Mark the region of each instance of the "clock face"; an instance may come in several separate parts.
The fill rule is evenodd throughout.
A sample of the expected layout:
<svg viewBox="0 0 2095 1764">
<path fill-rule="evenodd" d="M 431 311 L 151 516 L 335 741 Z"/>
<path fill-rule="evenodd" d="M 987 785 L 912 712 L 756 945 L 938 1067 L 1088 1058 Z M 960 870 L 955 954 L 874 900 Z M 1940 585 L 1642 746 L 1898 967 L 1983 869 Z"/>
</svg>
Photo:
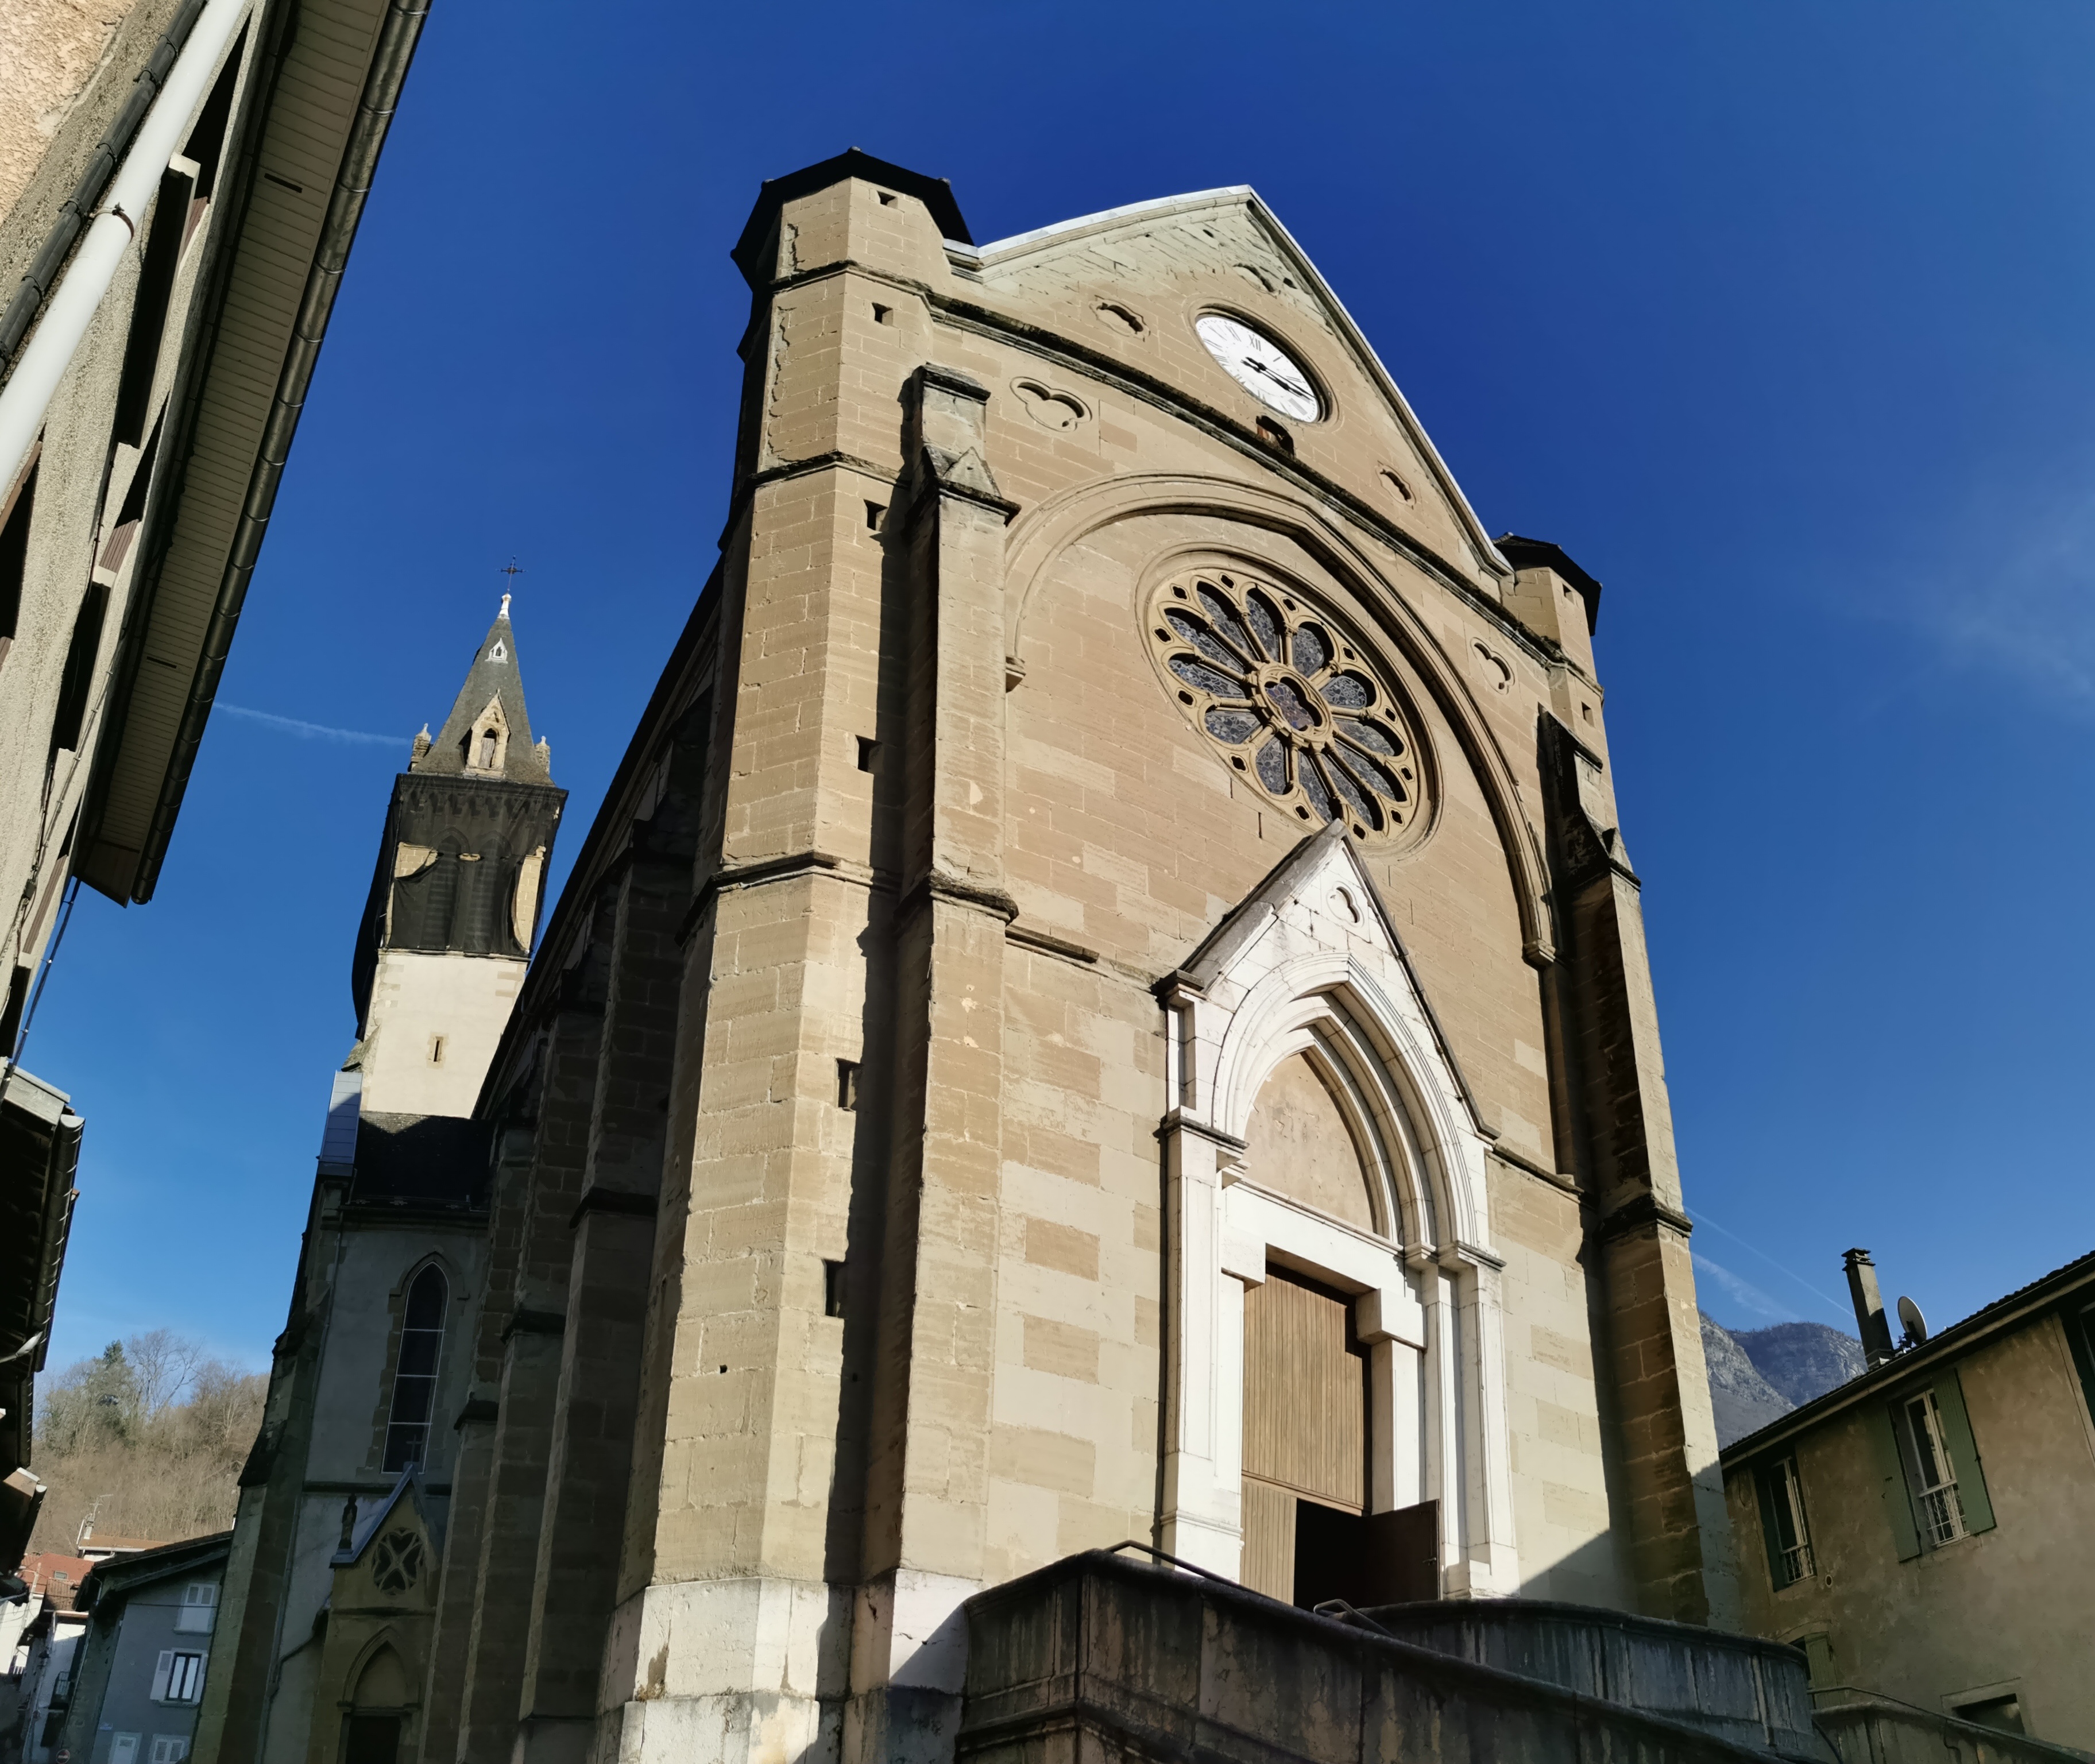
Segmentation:
<svg viewBox="0 0 2095 1764">
<path fill-rule="evenodd" d="M 1298 421 L 1316 420 L 1322 414 L 1321 403 L 1307 372 L 1284 351 L 1269 338 L 1239 321 L 1222 315 L 1209 313 L 1196 320 L 1196 333 L 1215 359 L 1239 384 L 1271 409 Z"/>
</svg>

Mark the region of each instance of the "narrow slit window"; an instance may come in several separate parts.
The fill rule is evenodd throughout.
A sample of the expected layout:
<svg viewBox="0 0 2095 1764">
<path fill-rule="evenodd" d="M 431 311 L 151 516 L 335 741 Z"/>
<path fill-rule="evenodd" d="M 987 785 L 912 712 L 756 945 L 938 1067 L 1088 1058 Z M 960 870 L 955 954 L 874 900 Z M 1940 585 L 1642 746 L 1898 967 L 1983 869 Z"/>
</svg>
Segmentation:
<svg viewBox="0 0 2095 1764">
<path fill-rule="evenodd" d="M 443 1330 L 443 1314 L 448 1291 L 442 1271 L 430 1265 L 416 1277 L 407 1294 L 382 1469 L 394 1473 L 411 1464 L 425 1462 Z"/>
<path fill-rule="evenodd" d="M 97 561 L 100 568 L 112 573 L 120 570 L 139 534 L 155 467 L 162 424 L 157 421 L 134 466 L 132 477 Z"/>
<path fill-rule="evenodd" d="M 858 770 L 869 773 L 874 772 L 880 745 L 878 741 L 871 738 L 860 737 L 856 738 Z"/>
<path fill-rule="evenodd" d="M 442 1063 L 445 1052 L 446 1039 L 442 1034 L 432 1036 L 430 1045 L 429 1061 L 433 1065 L 439 1065 Z"/>
<path fill-rule="evenodd" d="M 81 744 L 108 605 L 109 589 L 103 584 L 92 581 L 87 587 L 76 619 L 62 676 L 50 748 L 51 760 L 62 751 L 78 751 Z"/>
<path fill-rule="evenodd" d="M 229 54 L 183 148 L 183 155 L 197 165 L 194 200 L 200 206 L 213 195 L 224 153 L 234 93 L 244 55 L 247 33 L 244 26 Z"/>
<path fill-rule="evenodd" d="M 841 1260 L 825 1260 L 824 1264 L 825 1282 L 825 1314 L 829 1318 L 841 1318 L 845 1315 L 846 1282 L 846 1263 Z"/>
<path fill-rule="evenodd" d="M 856 1112 L 859 1103 L 860 1066 L 858 1062 L 838 1060 L 837 1063 L 837 1106 L 847 1112 Z"/>
<path fill-rule="evenodd" d="M 875 322 L 882 324 L 892 323 L 892 307 L 879 303 L 873 303 L 872 312 Z"/>
<path fill-rule="evenodd" d="M 865 503 L 866 530 L 877 534 L 882 531 L 886 511 L 885 505 L 869 500 Z"/>
<path fill-rule="evenodd" d="M 163 174 L 142 262 L 119 385 L 112 434 L 114 440 L 137 446 L 143 438 L 177 269 L 188 231 L 193 185 L 188 175 L 171 169 Z"/>
<path fill-rule="evenodd" d="M 20 599 L 26 573 L 26 555 L 40 462 L 33 461 L 11 503 L 0 513 L 0 662 L 3 662 L 16 629 Z"/>
</svg>

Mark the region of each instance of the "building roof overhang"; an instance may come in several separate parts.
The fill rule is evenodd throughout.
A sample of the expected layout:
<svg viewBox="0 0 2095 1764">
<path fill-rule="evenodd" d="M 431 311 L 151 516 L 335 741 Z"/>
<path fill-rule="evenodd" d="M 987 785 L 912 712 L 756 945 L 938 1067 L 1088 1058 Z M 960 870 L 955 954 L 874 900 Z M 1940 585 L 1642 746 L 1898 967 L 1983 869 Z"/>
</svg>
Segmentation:
<svg viewBox="0 0 2095 1764">
<path fill-rule="evenodd" d="M 257 6 L 264 33 L 250 78 L 263 83 L 236 153 L 229 156 L 228 212 L 237 220 L 220 242 L 189 340 L 190 357 L 163 417 L 165 487 L 155 489 L 82 827 L 76 871 L 83 881 L 123 904 L 150 899 L 203 734 L 375 171 L 427 11 L 427 0 L 307 0 L 303 6 Z"/>
<path fill-rule="evenodd" d="M 74 1200 L 74 1182 L 83 1122 L 71 1109 L 68 1096 L 22 1070 L 0 1061 L 0 1411 L 1 1477 L 29 1460 L 33 1422 L 33 1379 L 45 1362 Z"/>
<path fill-rule="evenodd" d="M 1988 1342 L 2023 1327 L 2080 1288 L 2095 1293 L 2095 1252 L 2092 1252 L 1997 1300 L 1916 1347 L 1901 1350 L 1888 1361 L 1735 1442 L 1719 1454 L 1724 1469 L 1736 1469 L 1859 1404 L 1884 1396 L 1917 1375 L 1940 1370 Z"/>
<path fill-rule="evenodd" d="M 232 1532 L 226 1531 L 111 1558 L 97 1564 L 81 1585 L 76 1605 L 81 1611 L 102 1613 L 106 1601 L 116 1601 L 112 1609 L 120 1609 L 121 1601 L 143 1587 L 224 1562 L 229 1556 Z"/>
</svg>

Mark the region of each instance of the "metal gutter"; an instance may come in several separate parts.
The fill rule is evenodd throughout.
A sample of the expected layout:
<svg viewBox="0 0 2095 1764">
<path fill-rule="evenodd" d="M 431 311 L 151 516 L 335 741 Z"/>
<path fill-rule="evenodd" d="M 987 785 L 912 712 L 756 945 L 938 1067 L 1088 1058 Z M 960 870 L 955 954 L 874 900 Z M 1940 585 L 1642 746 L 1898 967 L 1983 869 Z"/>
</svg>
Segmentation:
<svg viewBox="0 0 2095 1764">
<path fill-rule="evenodd" d="M 76 242 L 167 79 L 205 5 L 205 0 L 187 0 L 154 48 L 120 113 L 95 149 L 42 246 L 0 317 L 0 374 L 11 363 L 49 293 L 57 283 Z"/>
<path fill-rule="evenodd" d="M 250 0 L 210 0 L 153 104 L 110 189 L 110 201 L 94 219 L 0 394 L 0 483 L 12 483 L 38 441 L 50 407 L 124 259 L 138 246 L 139 225 L 153 202 L 170 159 L 182 142 L 217 71 L 220 59 L 247 15 Z"/>
</svg>

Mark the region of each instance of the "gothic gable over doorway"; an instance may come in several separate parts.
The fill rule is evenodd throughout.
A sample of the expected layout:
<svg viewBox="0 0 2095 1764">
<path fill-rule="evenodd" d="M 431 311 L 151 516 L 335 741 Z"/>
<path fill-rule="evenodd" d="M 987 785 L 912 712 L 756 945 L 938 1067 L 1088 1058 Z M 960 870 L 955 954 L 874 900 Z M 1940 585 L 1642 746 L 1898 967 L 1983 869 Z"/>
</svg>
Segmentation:
<svg viewBox="0 0 2095 1764">
<path fill-rule="evenodd" d="M 1365 1363 L 1365 1474 L 1356 1496 L 1341 1474 L 1304 1496 L 1373 1517 L 1438 1502 L 1439 1592 L 1506 1592 L 1518 1585 L 1511 1519 L 1498 1258 L 1489 1241 L 1486 1130 L 1370 875 L 1337 822 L 1298 846 L 1161 989 L 1171 1021 L 1166 1082 L 1175 1104 L 1161 1126 L 1169 1155 L 1171 1261 L 1164 1548 L 1219 1573 L 1270 1578 L 1286 1554 L 1271 1535 L 1273 1490 L 1300 1477 L 1247 1463 L 1246 1294 L 1277 1274 L 1316 1289 L 1344 1315 L 1334 1323 Z M 1252 1390 L 1254 1432 L 1286 1431 L 1270 1406 L 1313 1397 Z M 1302 1426 L 1347 1438 L 1345 1415 L 1299 1417 Z"/>
</svg>

